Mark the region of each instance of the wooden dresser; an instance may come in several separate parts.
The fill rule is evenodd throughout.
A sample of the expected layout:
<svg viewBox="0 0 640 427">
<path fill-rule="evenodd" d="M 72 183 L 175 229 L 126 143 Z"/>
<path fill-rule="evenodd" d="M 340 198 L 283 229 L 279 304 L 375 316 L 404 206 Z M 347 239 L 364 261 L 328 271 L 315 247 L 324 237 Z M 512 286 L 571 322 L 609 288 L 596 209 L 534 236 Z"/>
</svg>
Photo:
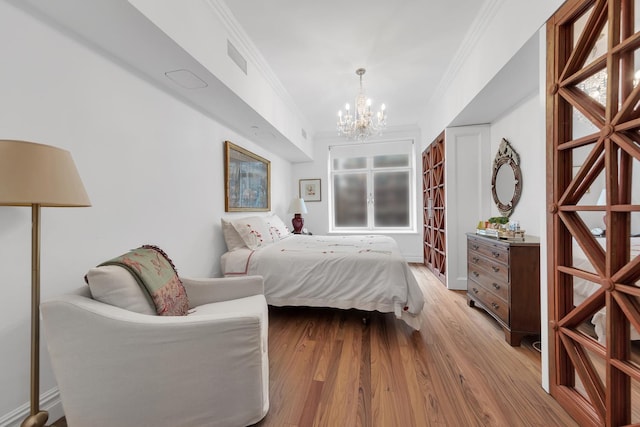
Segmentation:
<svg viewBox="0 0 640 427">
<path fill-rule="evenodd" d="M 504 331 L 506 341 L 513 346 L 519 345 L 523 336 L 540 333 L 540 263 L 539 239 L 527 235 L 524 241 L 508 241 L 467 232 L 467 303 L 472 307 L 476 305 L 485 310 L 498 321 Z"/>
</svg>

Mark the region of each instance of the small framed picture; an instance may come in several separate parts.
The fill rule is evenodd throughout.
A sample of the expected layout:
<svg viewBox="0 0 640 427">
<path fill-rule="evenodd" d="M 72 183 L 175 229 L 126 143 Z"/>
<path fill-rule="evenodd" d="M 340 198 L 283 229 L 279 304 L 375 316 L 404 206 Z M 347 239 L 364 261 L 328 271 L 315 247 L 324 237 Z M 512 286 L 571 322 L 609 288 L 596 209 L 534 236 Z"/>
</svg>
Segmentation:
<svg viewBox="0 0 640 427">
<path fill-rule="evenodd" d="M 302 198 L 306 202 L 316 202 L 321 201 L 321 179 L 299 179 L 299 197 Z"/>
</svg>

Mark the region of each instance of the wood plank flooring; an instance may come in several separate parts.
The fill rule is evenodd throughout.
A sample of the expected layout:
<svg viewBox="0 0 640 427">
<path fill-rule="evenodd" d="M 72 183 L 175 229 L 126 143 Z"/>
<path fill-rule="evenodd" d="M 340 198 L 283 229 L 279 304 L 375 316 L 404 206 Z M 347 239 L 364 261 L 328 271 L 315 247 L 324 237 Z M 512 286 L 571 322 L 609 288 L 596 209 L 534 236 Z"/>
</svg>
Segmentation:
<svg viewBox="0 0 640 427">
<path fill-rule="evenodd" d="M 572 426 L 578 424 L 540 387 L 540 355 L 531 345 L 533 339 L 525 339 L 522 347 L 511 347 L 504 340 L 503 332 L 496 322 L 479 309 L 467 307 L 464 293 L 449 291 L 424 267 L 416 264 L 411 266 L 426 296 L 421 331 L 416 332 L 390 314 L 311 308 L 270 308 L 270 412 L 256 427 L 328 426 Z"/>
</svg>

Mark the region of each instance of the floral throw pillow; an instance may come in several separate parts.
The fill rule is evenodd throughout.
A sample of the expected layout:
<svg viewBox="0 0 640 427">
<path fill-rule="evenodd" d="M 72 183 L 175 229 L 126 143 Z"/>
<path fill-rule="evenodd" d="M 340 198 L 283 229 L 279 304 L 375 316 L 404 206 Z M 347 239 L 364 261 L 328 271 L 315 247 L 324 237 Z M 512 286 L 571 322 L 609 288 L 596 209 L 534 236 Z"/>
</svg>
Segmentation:
<svg viewBox="0 0 640 427">
<path fill-rule="evenodd" d="M 273 242 L 269 229 L 263 217 L 253 217 L 241 218 L 233 221 L 233 225 L 236 230 L 248 248 L 254 250 Z"/>
<path fill-rule="evenodd" d="M 276 214 L 267 217 L 266 221 L 269 228 L 270 233 L 274 241 L 280 240 L 290 235 L 290 231 L 284 223 Z"/>
</svg>

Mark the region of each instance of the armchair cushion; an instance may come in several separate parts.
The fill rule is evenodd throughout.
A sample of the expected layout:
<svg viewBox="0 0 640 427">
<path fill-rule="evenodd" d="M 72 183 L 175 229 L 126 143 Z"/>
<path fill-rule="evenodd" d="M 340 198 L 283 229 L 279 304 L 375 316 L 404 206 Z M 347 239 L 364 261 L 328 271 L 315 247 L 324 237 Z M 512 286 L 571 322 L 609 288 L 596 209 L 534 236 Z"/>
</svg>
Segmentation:
<svg viewBox="0 0 640 427">
<path fill-rule="evenodd" d="M 144 292 L 131 274 L 121 266 L 115 265 L 107 265 L 90 269 L 86 275 L 86 279 L 93 299 L 111 305 L 142 314 L 156 315 L 156 310 L 149 296 Z"/>
<path fill-rule="evenodd" d="M 130 278 L 123 280 L 122 270 L 125 270 L 139 287 L 142 295 L 146 296 L 147 302 L 151 301 L 155 314 L 171 316 L 187 314 L 189 304 L 186 291 L 171 261 L 163 251 L 154 246 L 145 245 L 103 263 L 86 276 L 86 280 L 93 292 L 94 285 L 91 280 L 97 276 L 105 279 L 96 287 L 103 288 L 105 284 L 113 286 L 114 290 L 104 290 L 96 292 L 98 300 L 105 295 L 109 296 L 107 303 L 124 308 L 131 305 L 138 306 L 144 306 L 140 293 L 132 293 Z M 120 270 L 98 270 L 109 266 L 118 266 Z M 107 277 L 115 271 L 117 277 Z M 127 299 L 133 297 L 131 301 Z"/>
</svg>

